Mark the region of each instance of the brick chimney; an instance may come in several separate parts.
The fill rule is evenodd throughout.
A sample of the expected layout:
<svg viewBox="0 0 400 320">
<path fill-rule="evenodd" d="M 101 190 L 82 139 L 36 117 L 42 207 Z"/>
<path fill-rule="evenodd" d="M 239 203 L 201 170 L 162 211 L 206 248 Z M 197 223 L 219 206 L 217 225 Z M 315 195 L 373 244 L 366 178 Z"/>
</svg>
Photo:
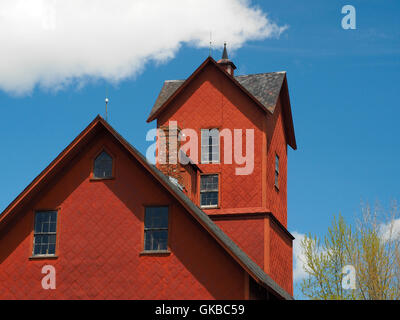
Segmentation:
<svg viewBox="0 0 400 320">
<path fill-rule="evenodd" d="M 157 139 L 157 154 L 156 165 L 158 169 L 166 175 L 175 179 L 176 179 L 179 184 L 183 185 L 183 179 L 181 173 L 181 169 L 182 165 L 180 164 L 178 156 L 178 152 L 180 148 L 180 142 L 178 138 L 179 134 L 181 130 L 178 127 L 176 121 L 171 121 L 166 125 L 161 126 L 158 128 Z"/>
<path fill-rule="evenodd" d="M 236 68 L 235 64 L 230 60 L 229 60 L 226 47 L 226 43 L 224 43 L 224 48 L 223 52 L 222 57 L 217 63 L 222 66 L 225 70 L 227 72 L 232 76 L 234 76 L 234 71 Z"/>
</svg>

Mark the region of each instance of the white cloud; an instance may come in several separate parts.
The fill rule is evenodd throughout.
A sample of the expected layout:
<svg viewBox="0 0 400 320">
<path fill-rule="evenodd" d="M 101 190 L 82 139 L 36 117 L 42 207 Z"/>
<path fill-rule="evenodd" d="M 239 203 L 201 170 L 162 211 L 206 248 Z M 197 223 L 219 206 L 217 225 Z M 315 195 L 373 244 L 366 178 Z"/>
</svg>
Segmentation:
<svg viewBox="0 0 400 320">
<path fill-rule="evenodd" d="M 293 278 L 294 282 L 297 282 L 305 278 L 306 278 L 307 274 L 304 269 L 304 264 L 305 258 L 304 253 L 301 247 L 301 243 L 305 236 L 305 234 L 302 234 L 295 231 L 296 232 L 292 232 L 292 234 L 295 238 L 294 242 L 293 243 L 293 249 L 294 263 Z"/>
<path fill-rule="evenodd" d="M 398 219 L 394 219 L 386 224 L 381 224 L 379 227 L 379 234 L 381 239 L 385 242 L 387 241 L 396 239 L 400 237 L 400 218 Z"/>
<path fill-rule="evenodd" d="M 246 41 L 278 36 L 286 27 L 280 27 L 268 19 L 265 12 L 255 7 L 247 0 L 135 0 L 1 0 L 0 5 L 0 89 L 17 94 L 23 94 L 30 91 L 37 85 L 46 88 L 57 89 L 75 80 L 82 81 L 94 78 L 102 78 L 115 82 L 134 76 L 143 71 L 145 64 L 150 61 L 163 62 L 172 58 L 184 43 L 197 47 L 208 47 L 211 30 L 214 46 L 221 47 L 225 40 L 230 48 L 240 48 Z"/>
</svg>

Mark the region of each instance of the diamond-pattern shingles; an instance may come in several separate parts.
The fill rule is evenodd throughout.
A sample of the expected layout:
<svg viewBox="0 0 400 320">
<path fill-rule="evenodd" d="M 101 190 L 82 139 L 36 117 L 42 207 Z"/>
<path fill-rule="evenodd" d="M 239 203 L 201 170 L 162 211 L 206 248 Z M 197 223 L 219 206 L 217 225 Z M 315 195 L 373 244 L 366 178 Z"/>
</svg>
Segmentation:
<svg viewBox="0 0 400 320">
<path fill-rule="evenodd" d="M 287 238 L 277 226 L 271 220 L 270 235 L 270 275 L 272 279 L 276 281 L 280 286 L 292 295 L 293 293 L 293 275 L 292 270 L 293 264 L 292 241 Z"/>
<path fill-rule="evenodd" d="M 274 215 L 285 228 L 287 227 L 287 147 L 283 119 L 281 111 L 281 102 L 279 98 L 276 108 L 276 111 L 272 117 L 271 121 L 267 128 L 268 144 L 267 162 L 266 179 L 267 189 L 266 200 L 267 208 L 269 208 Z M 275 157 L 276 153 L 279 157 L 279 190 L 275 190 Z"/>
<path fill-rule="evenodd" d="M 242 299 L 244 295 L 243 269 L 234 260 L 159 183 L 110 137 L 96 137 L 80 154 L 34 201 L 26 205 L 23 211 L 13 216 L 15 221 L 0 234 L 0 299 Z M 169 254 L 159 255 L 143 255 L 143 225 L 144 205 L 168 205 L 170 209 L 170 223 Z M 57 244 L 56 259 L 29 259 L 32 252 L 34 210 L 58 208 Z M 93 158 L 105 145 L 115 157 L 115 179 L 95 181 L 89 179 Z M 56 270 L 56 290 L 44 290 L 40 284 L 44 276 L 41 272 L 43 265 L 53 265 Z"/>
<path fill-rule="evenodd" d="M 244 218 L 219 219 L 215 218 L 214 221 L 242 250 L 247 253 L 252 260 L 258 264 L 264 270 L 264 218 L 262 215 L 261 217 L 253 217 L 252 219 Z"/>
<path fill-rule="evenodd" d="M 273 214 L 283 226 L 287 227 L 287 144 L 283 119 L 281 100 L 279 94 L 285 76 L 284 72 L 235 77 L 239 82 L 271 112 L 265 113 L 245 94 L 223 75 L 211 66 L 208 66 L 192 80 L 190 84 L 176 96 L 164 110 L 157 117 L 157 126 L 164 126 L 171 120 L 177 121 L 180 128 L 190 128 L 199 133 L 202 128 L 235 129 L 253 129 L 255 138 L 254 143 L 254 170 L 252 174 L 241 176 L 235 174 L 236 164 L 214 164 L 198 165 L 204 173 L 220 173 L 220 197 L 219 208 L 212 210 L 213 214 L 242 210 L 243 215 L 247 214 L 247 209 L 253 207 L 262 207 Z M 290 241 L 285 234 L 272 235 L 272 239 L 264 238 L 268 231 L 264 229 L 264 221 L 259 219 L 240 219 L 236 218 L 216 219 L 215 221 L 230 238 L 234 241 L 256 262 L 263 268 L 265 258 L 271 261 L 268 267 L 278 283 L 288 290 L 292 288 L 291 276 L 292 270 L 292 264 L 288 257 L 292 254 L 285 241 Z M 177 89 L 182 82 L 182 80 L 164 87 L 164 98 Z M 279 155 L 279 190 L 275 188 L 275 155 Z M 222 139 L 220 159 L 224 159 L 224 143 Z M 264 248 L 269 248 L 270 256 L 264 257 Z M 264 174 L 262 169 L 264 153 L 266 151 Z M 263 137 L 265 131 L 266 145 L 264 147 Z M 265 187 L 263 196 L 263 181 Z M 199 146 L 198 153 L 202 150 Z"/>
<path fill-rule="evenodd" d="M 236 85 L 211 66 L 207 66 L 172 102 L 170 106 L 162 112 L 157 120 L 159 126 L 167 125 L 170 120 L 177 121 L 179 127 L 192 129 L 199 133 L 202 128 L 209 128 L 230 129 L 233 136 L 234 129 L 242 129 L 242 154 L 246 155 L 246 129 L 254 130 L 254 168 L 249 175 L 236 175 L 236 169 L 245 165 L 237 164 L 233 158 L 233 164 L 216 164 L 198 165 L 206 173 L 219 173 L 221 181 L 220 208 L 262 207 L 262 178 L 261 171 L 262 159 L 263 123 L 265 119 L 265 114 L 248 96 L 238 89 Z M 224 142 L 222 138 L 221 146 L 220 159 L 224 159 Z M 201 150 L 199 144 L 198 155 Z M 233 151 L 233 142 L 230 146 Z"/>
</svg>

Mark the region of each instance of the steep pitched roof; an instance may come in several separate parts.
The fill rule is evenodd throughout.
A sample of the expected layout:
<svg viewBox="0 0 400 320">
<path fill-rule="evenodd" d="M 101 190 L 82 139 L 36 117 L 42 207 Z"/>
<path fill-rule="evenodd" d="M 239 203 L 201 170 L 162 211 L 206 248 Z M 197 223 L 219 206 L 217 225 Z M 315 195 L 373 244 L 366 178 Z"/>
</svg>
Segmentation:
<svg viewBox="0 0 400 320">
<path fill-rule="evenodd" d="M 236 76 L 235 79 L 254 96 L 257 100 L 261 102 L 266 109 L 272 113 L 274 112 L 275 108 L 282 86 L 286 73 L 284 72 L 272 72 L 270 73 L 252 74 L 248 75 Z"/>
<path fill-rule="evenodd" d="M 147 170 L 164 186 L 199 223 L 233 258 L 253 279 L 282 299 L 292 299 L 294 298 L 283 289 L 237 246 L 204 212 L 200 209 L 165 175 L 153 165 L 149 163 L 145 157 L 135 148 L 128 142 L 101 117 L 97 116 L 50 164 L 46 169 L 44 169 L 0 215 L 0 231 L 16 211 L 43 188 L 52 176 L 61 171 L 67 164 L 69 160 L 81 150 L 89 140 L 102 130 L 106 130 L 110 134 Z"/>
<path fill-rule="evenodd" d="M 176 97 L 206 65 L 210 63 L 214 65 L 229 78 L 244 92 L 264 110 L 274 114 L 276 104 L 279 96 L 283 92 L 284 100 L 284 108 L 285 124 L 288 142 L 293 149 L 297 148 L 294 132 L 293 120 L 292 120 L 290 103 L 287 84 L 286 72 L 276 72 L 234 76 L 233 77 L 222 68 L 218 64 L 213 58 L 208 57 L 192 75 L 185 80 L 169 80 L 165 81 L 147 120 L 149 122 L 155 119 L 160 112 Z"/>
<path fill-rule="evenodd" d="M 283 82 L 285 76 L 285 72 L 273 72 L 269 73 L 253 74 L 248 75 L 234 76 L 235 79 L 260 102 L 262 103 L 264 107 L 272 113 L 274 112 L 275 107 Z M 186 80 L 168 80 L 165 81 L 157 99 L 150 113 L 150 117 L 172 96 L 185 81 Z"/>
</svg>

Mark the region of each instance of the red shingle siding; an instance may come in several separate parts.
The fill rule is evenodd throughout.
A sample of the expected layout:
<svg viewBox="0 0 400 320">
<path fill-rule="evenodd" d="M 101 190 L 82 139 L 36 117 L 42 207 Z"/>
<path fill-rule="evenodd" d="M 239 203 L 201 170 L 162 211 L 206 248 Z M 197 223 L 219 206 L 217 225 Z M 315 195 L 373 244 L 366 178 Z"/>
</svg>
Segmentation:
<svg viewBox="0 0 400 320">
<path fill-rule="evenodd" d="M 274 114 L 268 117 L 267 132 L 267 142 L 268 146 L 267 163 L 267 206 L 278 220 L 281 222 L 283 226 L 287 227 L 287 148 L 281 104 L 281 100 L 279 98 Z M 275 156 L 277 153 L 279 157 L 279 192 L 275 188 Z"/>
<path fill-rule="evenodd" d="M 168 125 L 168 121 L 177 121 L 179 127 L 183 129 L 188 128 L 194 129 L 198 134 L 199 140 L 198 154 L 200 159 L 200 131 L 204 128 L 235 129 L 254 129 L 254 172 L 250 175 L 239 176 L 235 174 L 236 164 L 224 164 L 224 142 L 221 138 L 220 153 L 221 164 L 198 164 L 204 173 L 220 173 L 220 199 L 219 208 L 204 210 L 207 214 L 238 213 L 250 213 L 249 208 L 260 208 L 260 212 L 271 212 L 286 229 L 287 225 L 287 144 L 281 98 L 279 98 L 273 114 L 266 113 L 257 105 L 231 81 L 213 66 L 208 65 L 183 89 L 157 117 L 157 127 Z M 272 223 L 265 224 L 263 219 L 216 219 L 215 222 L 262 268 L 268 273 L 276 278 L 278 283 L 292 294 L 292 287 L 291 278 L 292 274 L 291 251 L 286 247 L 292 243 L 286 235 L 278 234 L 272 230 L 266 230 Z M 275 187 L 275 154 L 279 155 L 279 191 Z M 243 152 L 245 146 L 243 141 Z"/>
<path fill-rule="evenodd" d="M 255 217 L 253 218 L 243 218 L 225 219 L 221 220 L 217 219 L 212 219 L 226 234 L 230 236 L 233 241 L 255 262 L 264 270 L 264 248 L 261 246 L 264 242 L 264 217 Z"/>
<path fill-rule="evenodd" d="M 126 152 L 109 138 L 103 138 L 90 144 L 61 175 L 55 178 L 41 196 L 26 206 L 24 211 L 14 216 L 14 223 L 9 224 L 0 234 L 0 299 L 205 299 L 242 299 L 244 295 L 243 270 L 194 219 L 191 215 L 172 198 L 163 187 Z M 143 248 L 143 205 L 170 205 L 170 242 L 171 254 L 164 256 L 151 256 L 139 255 Z M 59 208 L 57 260 L 28 260 L 32 252 L 33 230 L 33 210 Z M 115 165 L 116 175 L 114 180 L 94 181 L 89 180 L 92 157 L 104 144 L 115 156 Z M 56 269 L 56 290 L 44 290 L 41 286 L 41 267 L 47 264 L 53 265 Z"/>
<path fill-rule="evenodd" d="M 270 220 L 270 276 L 284 289 L 293 296 L 293 286 L 292 263 L 293 265 L 292 256 L 292 242 L 274 222 Z"/>
<path fill-rule="evenodd" d="M 221 130 L 225 128 L 231 129 L 233 134 L 233 129 L 254 129 L 255 145 L 254 171 L 251 175 L 243 176 L 235 175 L 235 165 L 210 164 L 198 166 L 206 173 L 220 173 L 221 185 L 221 197 L 220 208 L 260 207 L 262 203 L 262 188 L 261 165 L 263 119 L 265 118 L 265 114 L 247 95 L 242 92 L 224 75 L 213 66 L 209 65 L 171 102 L 170 106 L 161 113 L 157 120 L 157 127 L 165 125 L 170 121 L 177 121 L 179 127 L 183 129 L 188 128 L 194 129 L 199 134 L 199 144 L 198 153 L 200 157 L 200 129 L 205 128 L 217 128 Z M 220 160 L 224 159 L 224 143 L 221 142 Z M 243 152 L 245 152 L 245 143 L 243 138 Z"/>
</svg>

